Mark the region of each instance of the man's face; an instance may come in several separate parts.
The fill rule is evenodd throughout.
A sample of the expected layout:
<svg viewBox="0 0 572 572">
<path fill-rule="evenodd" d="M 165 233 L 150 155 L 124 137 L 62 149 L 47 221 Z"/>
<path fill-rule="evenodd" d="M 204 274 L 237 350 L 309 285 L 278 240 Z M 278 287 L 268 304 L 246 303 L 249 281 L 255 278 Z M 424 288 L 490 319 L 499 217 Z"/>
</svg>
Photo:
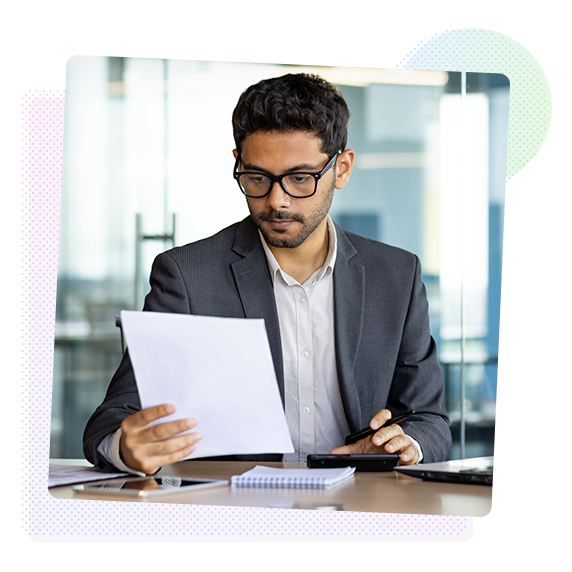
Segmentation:
<svg viewBox="0 0 572 572">
<path fill-rule="evenodd" d="M 296 248 L 306 241 L 326 219 L 336 186 L 335 165 L 319 179 L 316 194 L 307 198 L 294 198 L 285 193 L 279 183 L 275 183 L 267 196 L 260 198 L 246 198 L 252 218 L 269 245 L 280 248 Z M 272 131 L 269 132 L 257 132 L 247 136 L 242 143 L 241 163 L 239 167 L 240 171 L 256 171 L 276 175 L 299 171 L 319 173 L 331 158 L 321 151 L 321 140 L 313 134 L 305 131 L 286 132 Z"/>
</svg>

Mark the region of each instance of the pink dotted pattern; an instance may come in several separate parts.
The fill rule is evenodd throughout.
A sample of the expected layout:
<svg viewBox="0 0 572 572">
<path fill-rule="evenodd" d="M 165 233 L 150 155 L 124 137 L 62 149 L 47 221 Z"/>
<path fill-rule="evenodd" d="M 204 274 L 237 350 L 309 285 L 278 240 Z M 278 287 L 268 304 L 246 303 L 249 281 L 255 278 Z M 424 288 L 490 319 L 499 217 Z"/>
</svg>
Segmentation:
<svg viewBox="0 0 572 572">
<path fill-rule="evenodd" d="M 472 536 L 472 518 L 459 517 L 316 511 L 254 508 L 133 503 L 54 499 L 47 489 L 55 317 L 60 192 L 62 168 L 64 92 L 30 91 L 22 97 L 22 244 L 23 268 L 21 278 L 23 305 L 22 369 L 23 373 L 22 408 L 23 425 L 22 442 L 22 527 L 36 540 L 198 540 L 218 539 L 295 540 L 413 540 L 466 541 Z"/>
</svg>

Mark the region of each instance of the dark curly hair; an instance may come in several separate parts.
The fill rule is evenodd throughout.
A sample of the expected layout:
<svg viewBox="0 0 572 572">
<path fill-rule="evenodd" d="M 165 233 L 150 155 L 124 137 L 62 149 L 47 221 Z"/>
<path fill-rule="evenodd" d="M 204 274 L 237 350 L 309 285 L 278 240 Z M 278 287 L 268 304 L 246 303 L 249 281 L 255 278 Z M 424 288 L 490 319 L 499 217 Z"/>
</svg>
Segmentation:
<svg viewBox="0 0 572 572">
<path fill-rule="evenodd" d="M 247 135 L 260 131 L 287 131 L 300 130 L 312 132 L 322 141 L 322 152 L 330 156 L 341 150 L 345 149 L 347 141 L 347 127 L 350 114 L 346 103 L 337 87 L 317 75 L 302 73 L 297 73 L 260 81 L 246 89 L 239 99 L 232 116 L 234 138 L 237 151 L 241 153 L 241 144 Z"/>
</svg>

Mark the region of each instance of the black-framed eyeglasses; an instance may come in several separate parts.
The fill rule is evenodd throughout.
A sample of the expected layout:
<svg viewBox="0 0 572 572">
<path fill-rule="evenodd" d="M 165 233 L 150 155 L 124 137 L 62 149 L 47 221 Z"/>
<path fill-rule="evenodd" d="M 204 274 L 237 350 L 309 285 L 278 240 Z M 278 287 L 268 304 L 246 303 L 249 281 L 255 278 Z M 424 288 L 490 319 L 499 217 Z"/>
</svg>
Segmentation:
<svg viewBox="0 0 572 572">
<path fill-rule="evenodd" d="M 339 153 L 335 153 L 324 167 L 319 173 L 309 172 L 294 172 L 281 175 L 274 175 L 258 172 L 251 172 L 247 171 L 243 172 L 238 171 L 241 155 L 238 154 L 233 171 L 233 175 L 237 182 L 242 193 L 246 196 L 252 198 L 263 198 L 269 194 L 274 183 L 278 182 L 285 193 L 294 198 L 308 198 L 314 195 L 316 192 L 319 179 L 332 167 Z"/>
</svg>

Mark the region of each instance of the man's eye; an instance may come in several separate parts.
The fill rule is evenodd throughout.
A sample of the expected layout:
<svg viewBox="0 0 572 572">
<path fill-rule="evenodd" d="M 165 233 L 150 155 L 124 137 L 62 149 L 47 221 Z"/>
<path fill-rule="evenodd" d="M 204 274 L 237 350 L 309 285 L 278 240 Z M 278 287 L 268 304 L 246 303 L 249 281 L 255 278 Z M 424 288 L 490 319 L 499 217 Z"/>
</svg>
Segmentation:
<svg viewBox="0 0 572 572">
<path fill-rule="evenodd" d="M 311 180 L 311 176 L 310 175 L 302 174 L 293 174 L 288 177 L 289 182 L 291 182 L 294 184 L 299 185 L 303 185 L 307 183 Z"/>
<path fill-rule="evenodd" d="M 248 175 L 248 183 L 251 184 L 264 184 L 267 179 L 265 176 L 261 175 Z"/>
</svg>

